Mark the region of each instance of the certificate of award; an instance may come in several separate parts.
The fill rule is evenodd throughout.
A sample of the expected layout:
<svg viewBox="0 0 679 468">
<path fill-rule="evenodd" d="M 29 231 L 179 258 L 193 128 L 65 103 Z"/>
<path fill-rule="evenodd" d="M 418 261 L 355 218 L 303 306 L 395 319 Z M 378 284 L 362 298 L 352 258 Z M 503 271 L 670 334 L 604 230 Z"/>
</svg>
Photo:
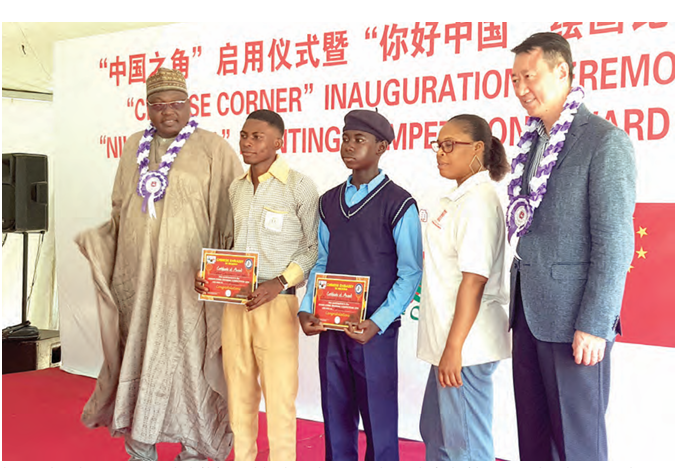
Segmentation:
<svg viewBox="0 0 679 468">
<path fill-rule="evenodd" d="M 334 274 L 316 274 L 313 303 L 314 314 L 323 324 L 326 328 L 335 329 L 344 329 L 348 328 L 347 322 L 359 323 L 364 320 L 367 306 L 369 287 L 369 277 L 363 276 L 354 276 Z"/>
<path fill-rule="evenodd" d="M 224 250 L 202 249 L 201 277 L 207 280 L 210 293 L 198 295 L 200 300 L 233 303 L 247 303 L 247 297 L 257 288 L 257 274 L 258 252 L 240 252 Z"/>
</svg>

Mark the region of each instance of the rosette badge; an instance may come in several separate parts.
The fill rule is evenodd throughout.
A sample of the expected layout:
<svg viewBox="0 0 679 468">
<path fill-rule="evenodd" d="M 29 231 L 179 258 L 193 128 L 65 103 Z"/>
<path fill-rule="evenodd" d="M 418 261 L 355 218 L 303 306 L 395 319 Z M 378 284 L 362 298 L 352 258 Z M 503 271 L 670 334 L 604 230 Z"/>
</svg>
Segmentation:
<svg viewBox="0 0 679 468">
<path fill-rule="evenodd" d="M 532 221 L 533 213 L 533 209 L 529 202 L 527 197 L 523 196 L 519 196 L 508 206 L 507 215 L 508 235 L 510 244 L 517 238 L 523 236 L 526 232 Z"/>
<path fill-rule="evenodd" d="M 192 118 L 188 123 L 179 133 L 168 149 L 166 153 L 161 159 L 161 163 L 156 171 L 148 171 L 151 142 L 156 132 L 156 129 L 151 122 L 141 138 L 137 154 L 137 160 L 139 168 L 139 179 L 137 188 L 137 192 L 144 200 L 142 207 L 142 212 L 146 214 L 147 210 L 150 217 L 156 218 L 156 214 L 154 203 L 159 201 L 165 196 L 169 181 L 169 173 L 175 159 L 186 142 L 196 129 L 199 124 Z"/>
<path fill-rule="evenodd" d="M 158 171 L 151 171 L 139 176 L 138 194 L 144 198 L 142 206 L 142 212 L 146 213 L 148 207 L 150 217 L 156 218 L 155 213 L 154 203 L 163 198 L 168 182 L 167 177 Z"/>
</svg>

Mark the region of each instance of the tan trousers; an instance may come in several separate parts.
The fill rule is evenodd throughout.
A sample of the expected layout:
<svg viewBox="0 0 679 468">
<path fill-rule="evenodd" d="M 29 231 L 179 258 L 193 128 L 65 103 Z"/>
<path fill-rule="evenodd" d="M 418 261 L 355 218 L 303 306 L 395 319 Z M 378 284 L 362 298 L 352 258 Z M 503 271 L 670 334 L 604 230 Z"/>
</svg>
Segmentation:
<svg viewBox="0 0 679 468">
<path fill-rule="evenodd" d="M 269 459 L 277 461 L 296 461 L 296 414 L 295 401 L 298 389 L 298 350 L 299 342 L 298 301 L 295 295 L 279 295 L 272 301 L 249 312 L 241 305 L 225 305 L 223 314 L 222 339 L 223 364 L 228 388 L 228 407 L 234 438 L 234 456 L 236 461 L 255 461 L 257 453 L 256 442 L 258 431 L 259 404 L 263 393 L 266 407 L 269 447 Z"/>
</svg>

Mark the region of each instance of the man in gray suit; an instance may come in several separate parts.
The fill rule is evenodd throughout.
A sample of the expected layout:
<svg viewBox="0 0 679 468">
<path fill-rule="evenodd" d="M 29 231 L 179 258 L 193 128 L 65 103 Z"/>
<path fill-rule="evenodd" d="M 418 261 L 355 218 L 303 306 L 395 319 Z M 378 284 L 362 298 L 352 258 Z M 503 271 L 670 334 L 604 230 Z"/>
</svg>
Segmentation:
<svg viewBox="0 0 679 468">
<path fill-rule="evenodd" d="M 582 103 L 584 92 L 579 86 L 572 87 L 573 67 L 569 43 L 556 33 L 537 33 L 512 50 L 515 54 L 512 77 L 516 95 L 531 118 L 520 143 L 509 184 L 510 200 L 507 219 L 510 241 L 517 249 L 511 272 L 510 326 L 513 330 L 513 374 L 521 460 L 607 460 L 605 417 L 610 385 L 610 353 L 616 334 L 620 333 L 619 317 L 627 271 L 632 260 L 634 245 L 633 213 L 635 205 L 635 156 L 629 137 L 620 129 L 588 111 Z"/>
</svg>

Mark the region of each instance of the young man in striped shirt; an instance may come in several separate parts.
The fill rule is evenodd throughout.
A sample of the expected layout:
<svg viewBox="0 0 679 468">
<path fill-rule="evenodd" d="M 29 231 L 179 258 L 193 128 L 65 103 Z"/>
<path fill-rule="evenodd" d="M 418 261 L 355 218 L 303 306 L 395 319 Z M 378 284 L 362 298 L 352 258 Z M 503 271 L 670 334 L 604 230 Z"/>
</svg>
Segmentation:
<svg viewBox="0 0 679 468">
<path fill-rule="evenodd" d="M 296 460 L 296 414 L 295 403 L 298 387 L 298 302 L 294 288 L 307 277 L 317 258 L 318 192 L 311 179 L 290 168 L 278 152 L 283 144 L 284 122 L 277 113 L 267 110 L 258 110 L 249 115 L 240 133 L 240 149 L 244 162 L 250 166 L 246 174 L 234 181 L 229 190 L 234 216 L 234 250 L 259 252 L 258 286 L 245 305 L 226 304 L 223 312 L 222 335 L 223 364 L 228 390 L 228 406 L 234 438 L 235 461 L 254 461 L 257 454 L 258 412 L 262 392 L 266 403 L 270 460 L 291 461 Z M 197 276 L 196 290 L 204 294 L 210 286 Z"/>
</svg>

